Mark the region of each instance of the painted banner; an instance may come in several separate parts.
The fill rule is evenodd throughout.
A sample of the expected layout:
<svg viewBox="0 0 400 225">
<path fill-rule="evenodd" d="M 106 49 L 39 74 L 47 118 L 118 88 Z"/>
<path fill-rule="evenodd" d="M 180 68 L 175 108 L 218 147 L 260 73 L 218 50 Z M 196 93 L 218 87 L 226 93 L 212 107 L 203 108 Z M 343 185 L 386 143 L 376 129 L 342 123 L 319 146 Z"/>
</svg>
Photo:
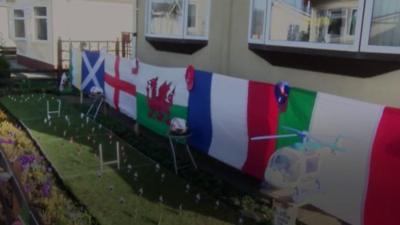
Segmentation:
<svg viewBox="0 0 400 225">
<path fill-rule="evenodd" d="M 171 119 L 175 117 L 187 119 L 187 112 L 189 93 L 187 89 L 187 84 L 185 78 L 186 72 L 186 68 L 170 68 L 154 66 L 140 62 L 139 67 L 137 95 L 136 96 L 138 113 L 137 118 L 138 123 L 159 134 L 165 136 L 168 132 Z"/>
<path fill-rule="evenodd" d="M 135 60 L 124 58 L 110 54 L 107 54 L 105 60 L 105 75 L 104 79 L 105 83 L 104 85 L 105 95 L 106 102 L 118 111 L 134 119 L 138 118 L 137 117 L 136 103 L 136 86 L 138 82 L 138 75 L 136 69 Z"/>
<path fill-rule="evenodd" d="M 206 72 L 196 71 L 194 87 L 190 94 L 189 115 L 188 125 L 192 133 L 189 143 L 201 151 L 229 165 L 255 177 L 262 179 L 270 157 L 276 149 L 276 140 L 252 142 L 250 138 L 255 136 L 275 134 L 277 129 L 278 113 L 278 108 L 275 98 L 273 85 L 234 78 L 216 74 L 211 74 Z"/>
<path fill-rule="evenodd" d="M 396 176 L 394 171 L 399 171 L 400 165 L 399 154 L 395 155 L 393 150 L 400 150 L 400 110 L 386 109 L 382 106 L 322 93 L 316 93 L 294 88 L 290 94 L 288 106 L 286 113 L 282 113 L 279 118 L 279 126 L 278 133 L 283 134 L 287 133 L 280 127 L 287 126 L 302 130 L 309 131 L 311 135 L 324 142 L 333 143 L 338 136 L 341 140 L 341 148 L 346 151 L 342 153 L 321 152 L 321 167 L 319 173 L 319 177 L 321 184 L 322 194 L 315 195 L 311 202 L 316 206 L 329 213 L 351 224 L 396 224 L 395 211 L 400 209 L 397 205 L 400 195 L 395 195 L 395 190 L 400 188 L 400 182 L 392 178 Z M 278 148 L 291 145 L 299 141 L 298 138 L 283 140 L 278 140 Z"/>
<path fill-rule="evenodd" d="M 105 51 L 96 52 L 94 51 L 84 51 L 82 54 L 82 78 L 81 89 L 85 94 L 89 94 L 93 88 L 104 90 L 104 73 L 105 75 L 104 67 L 105 55 L 106 55 Z"/>
</svg>

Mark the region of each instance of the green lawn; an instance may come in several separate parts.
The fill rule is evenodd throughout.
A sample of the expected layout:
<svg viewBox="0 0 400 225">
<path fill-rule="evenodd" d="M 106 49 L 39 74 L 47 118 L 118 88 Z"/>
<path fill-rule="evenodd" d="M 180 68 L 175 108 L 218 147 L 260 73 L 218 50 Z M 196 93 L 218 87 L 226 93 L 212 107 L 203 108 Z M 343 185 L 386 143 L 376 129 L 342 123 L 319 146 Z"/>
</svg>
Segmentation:
<svg viewBox="0 0 400 225">
<path fill-rule="evenodd" d="M 102 225 L 157 224 L 160 220 L 162 225 L 183 224 L 203 225 L 238 224 L 239 212 L 225 205 L 216 206 L 216 200 L 207 195 L 207 190 L 200 190 L 192 185 L 187 193 L 187 182 L 164 168 L 157 171 L 155 162 L 148 158 L 106 129 L 91 121 L 87 124 L 85 119 L 80 118 L 81 113 L 63 101 L 61 118 L 51 118 L 51 125 L 43 123 L 46 116 L 46 101 L 55 102 L 56 97 L 51 95 L 35 94 L 34 95 L 12 96 L 3 97 L 0 101 L 10 112 L 27 126 L 34 137 L 42 147 L 42 151 L 63 180 L 65 185 Z M 121 146 L 121 171 L 114 166 L 105 168 L 104 174 L 99 172 L 98 144 L 103 144 L 105 160 L 115 160 L 115 147 L 117 140 Z M 70 118 L 71 126 L 66 125 L 65 114 Z M 196 195 L 200 195 L 200 201 L 196 201 Z M 160 195 L 164 199 L 160 205 Z M 139 194 L 141 188 L 144 195 Z M 138 176 L 135 180 L 135 172 Z M 164 175 L 165 179 L 160 178 Z"/>
</svg>

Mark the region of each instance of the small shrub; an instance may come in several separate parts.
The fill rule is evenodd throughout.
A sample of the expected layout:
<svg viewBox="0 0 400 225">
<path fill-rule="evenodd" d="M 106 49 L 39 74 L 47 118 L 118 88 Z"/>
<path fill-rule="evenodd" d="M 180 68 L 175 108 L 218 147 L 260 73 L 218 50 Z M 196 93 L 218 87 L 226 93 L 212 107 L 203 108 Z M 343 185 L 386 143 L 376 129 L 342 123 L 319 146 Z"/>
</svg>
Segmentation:
<svg viewBox="0 0 400 225">
<path fill-rule="evenodd" d="M 0 56 L 0 78 L 9 78 L 10 76 L 10 72 L 8 70 L 10 69 L 10 65 L 7 60 L 3 57 Z"/>
</svg>

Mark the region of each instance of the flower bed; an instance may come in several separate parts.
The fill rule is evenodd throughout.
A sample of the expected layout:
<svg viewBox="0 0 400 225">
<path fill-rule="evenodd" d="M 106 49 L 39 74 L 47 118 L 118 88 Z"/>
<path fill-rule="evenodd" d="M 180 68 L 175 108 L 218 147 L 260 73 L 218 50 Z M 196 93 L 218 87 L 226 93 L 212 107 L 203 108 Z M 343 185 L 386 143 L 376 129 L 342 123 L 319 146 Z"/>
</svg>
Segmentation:
<svg viewBox="0 0 400 225">
<path fill-rule="evenodd" d="M 8 159 L 14 166 L 15 173 L 18 177 L 20 182 L 29 201 L 30 206 L 38 212 L 40 219 L 44 225 L 67 225 L 87 225 L 94 224 L 92 217 L 82 208 L 77 205 L 62 188 L 58 183 L 53 170 L 49 164 L 25 132 L 20 129 L 17 125 L 13 124 L 6 114 L 0 110 L 0 137 L 10 137 L 14 140 L 14 144 L 2 144 L 3 150 Z"/>
</svg>

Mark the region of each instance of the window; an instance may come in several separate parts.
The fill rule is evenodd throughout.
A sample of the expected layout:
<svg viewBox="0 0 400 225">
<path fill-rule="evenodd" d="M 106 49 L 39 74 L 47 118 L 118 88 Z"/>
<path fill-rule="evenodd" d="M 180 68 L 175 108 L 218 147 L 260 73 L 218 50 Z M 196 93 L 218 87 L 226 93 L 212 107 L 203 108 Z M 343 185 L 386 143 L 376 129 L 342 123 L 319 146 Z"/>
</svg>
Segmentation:
<svg viewBox="0 0 400 225">
<path fill-rule="evenodd" d="M 347 21 L 349 22 L 348 27 L 348 35 L 353 36 L 355 35 L 355 31 L 357 20 L 357 9 L 352 9 L 350 10 L 349 11 L 349 18 L 351 18 Z"/>
<path fill-rule="evenodd" d="M 189 4 L 188 13 L 188 28 L 195 28 L 196 26 L 196 4 Z"/>
<path fill-rule="evenodd" d="M 250 16 L 250 24 L 249 39 L 250 43 L 263 43 L 267 45 L 280 46 L 338 50 L 353 51 L 358 51 L 359 47 L 361 32 L 361 23 L 357 22 L 361 20 L 364 3 L 364 0 L 252 0 Z"/>
<path fill-rule="evenodd" d="M 146 35 L 152 37 L 183 39 L 208 39 L 208 33 L 209 15 L 210 7 L 210 0 L 149 0 L 147 12 L 148 12 L 147 21 L 147 31 Z"/>
<path fill-rule="evenodd" d="M 267 6 L 267 1 L 263 0 L 255 0 L 253 1 L 252 2 L 251 10 L 250 29 L 250 35 L 249 39 L 253 41 L 254 42 L 263 42 L 265 39 L 265 25 L 266 17 L 265 19 Z"/>
<path fill-rule="evenodd" d="M 25 39 L 26 35 L 25 28 L 25 14 L 24 10 L 20 9 L 14 9 L 13 13 L 14 19 L 14 37 L 17 39 Z"/>
<path fill-rule="evenodd" d="M 35 36 L 36 40 L 40 40 L 44 41 L 48 40 L 48 36 L 47 19 L 47 8 L 45 7 L 34 7 L 34 26 Z"/>
<path fill-rule="evenodd" d="M 363 37 L 362 48 L 363 51 L 371 52 L 392 53 L 400 53 L 400 38 L 399 40 L 400 32 L 400 0 L 382 0 L 378 1 L 374 0 L 369 0 L 366 5 L 366 12 L 364 26 L 364 30 L 365 32 Z"/>
</svg>

